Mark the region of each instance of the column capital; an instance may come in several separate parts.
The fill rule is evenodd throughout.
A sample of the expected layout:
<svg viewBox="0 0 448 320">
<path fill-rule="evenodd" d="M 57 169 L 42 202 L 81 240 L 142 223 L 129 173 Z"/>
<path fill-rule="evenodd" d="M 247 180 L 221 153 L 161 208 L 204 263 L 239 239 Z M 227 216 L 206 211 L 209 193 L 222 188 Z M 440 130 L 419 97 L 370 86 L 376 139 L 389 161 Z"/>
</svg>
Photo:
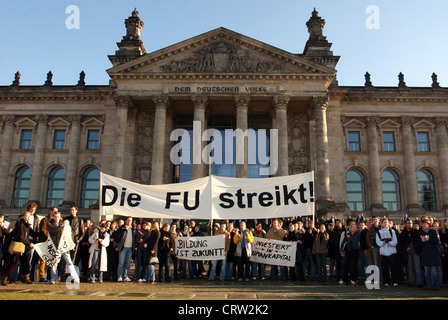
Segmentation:
<svg viewBox="0 0 448 320">
<path fill-rule="evenodd" d="M 437 127 L 441 126 L 442 127 L 446 127 L 448 123 L 448 117 L 438 116 L 435 117 L 435 122 Z"/>
<path fill-rule="evenodd" d="M 40 124 L 47 124 L 48 122 L 49 116 L 46 114 L 38 114 L 40 115 L 36 115 L 35 118 L 39 125 Z"/>
<path fill-rule="evenodd" d="M 154 95 L 153 98 L 153 103 L 155 104 L 156 108 L 160 108 L 161 107 L 165 109 L 165 110 L 168 109 L 169 105 L 169 99 L 168 95 Z"/>
<path fill-rule="evenodd" d="M 275 109 L 281 108 L 285 108 L 286 109 L 288 104 L 290 100 L 290 96 L 288 95 L 275 95 L 273 98 L 273 105 Z"/>
<path fill-rule="evenodd" d="M 313 109 L 326 109 L 328 105 L 328 96 L 321 96 L 313 95 L 312 99 L 311 106 Z"/>
<path fill-rule="evenodd" d="M 72 125 L 76 123 L 77 124 L 79 124 L 80 123 L 82 119 L 82 115 L 78 114 L 73 114 L 75 115 L 69 115 L 68 120 L 69 118 L 69 121 Z"/>
<path fill-rule="evenodd" d="M 370 116 L 366 116 L 367 123 L 368 127 L 372 127 L 372 126 L 376 127 L 378 124 L 380 119 L 379 116 L 373 115 L 368 115 Z"/>
<path fill-rule="evenodd" d="M 6 126 L 7 125 L 14 125 L 16 117 L 14 114 L 7 114 L 3 116 L 3 120 Z"/>
<path fill-rule="evenodd" d="M 114 98 L 115 104 L 117 108 L 122 109 L 129 109 L 133 107 L 134 105 L 134 104 L 131 97 L 128 95 L 120 95 L 115 97 Z"/>
<path fill-rule="evenodd" d="M 250 101 L 250 96 L 246 95 L 236 95 L 238 96 L 234 96 L 234 100 L 236 108 L 247 108 Z"/>
<path fill-rule="evenodd" d="M 191 99 L 195 108 L 206 108 L 208 103 L 208 96 L 204 95 L 203 95 L 197 94 L 199 95 L 193 95 L 192 94 Z"/>
<path fill-rule="evenodd" d="M 409 125 L 409 126 L 413 125 L 414 121 L 414 117 L 409 115 L 402 115 L 401 118 L 401 123 L 404 127 L 404 125 Z"/>
</svg>

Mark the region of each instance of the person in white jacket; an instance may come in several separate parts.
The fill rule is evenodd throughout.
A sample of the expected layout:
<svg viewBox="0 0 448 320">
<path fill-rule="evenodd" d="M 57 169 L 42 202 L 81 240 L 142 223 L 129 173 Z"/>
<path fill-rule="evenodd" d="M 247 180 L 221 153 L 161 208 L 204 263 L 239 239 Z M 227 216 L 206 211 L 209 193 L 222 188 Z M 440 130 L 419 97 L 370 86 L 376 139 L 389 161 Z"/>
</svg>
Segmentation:
<svg viewBox="0 0 448 320">
<path fill-rule="evenodd" d="M 107 253 L 106 249 L 109 245 L 110 241 L 110 237 L 108 232 L 106 232 L 106 225 L 102 223 L 93 233 L 89 238 L 89 242 L 91 245 L 89 249 L 90 254 L 88 268 L 89 266 L 89 282 L 94 283 L 95 281 L 95 272 L 98 264 L 99 274 L 99 282 L 102 283 L 103 281 L 103 272 L 107 270 Z"/>
<path fill-rule="evenodd" d="M 398 287 L 398 283 L 400 278 L 399 272 L 398 265 L 397 251 L 396 246 L 398 242 L 396 234 L 390 227 L 389 221 L 387 218 L 383 218 L 381 226 L 383 227 L 377 231 L 376 238 L 376 242 L 380 249 L 379 249 L 381 260 L 381 265 L 384 284 L 385 287 L 389 287 L 393 283 L 393 287 Z"/>
</svg>

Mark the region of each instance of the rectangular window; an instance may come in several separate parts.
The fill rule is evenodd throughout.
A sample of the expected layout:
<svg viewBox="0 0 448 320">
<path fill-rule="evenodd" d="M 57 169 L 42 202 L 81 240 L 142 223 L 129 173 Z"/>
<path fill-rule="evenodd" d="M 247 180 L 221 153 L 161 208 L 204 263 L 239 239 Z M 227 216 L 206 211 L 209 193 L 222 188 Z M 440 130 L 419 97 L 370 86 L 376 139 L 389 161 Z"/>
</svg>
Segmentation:
<svg viewBox="0 0 448 320">
<path fill-rule="evenodd" d="M 430 152 L 430 148 L 429 133 L 427 132 L 418 132 L 418 148 L 419 152 Z"/>
<path fill-rule="evenodd" d="M 91 150 L 97 150 L 99 147 L 99 130 L 88 130 L 87 145 L 86 149 Z"/>
<path fill-rule="evenodd" d="M 21 135 L 19 149 L 29 149 L 31 148 L 32 136 L 32 130 L 30 129 L 24 129 L 21 131 Z"/>
<path fill-rule="evenodd" d="M 394 132 L 390 131 L 387 131 L 383 132 L 383 146 L 384 152 L 391 152 L 396 151 L 395 148 L 395 141 Z"/>
<path fill-rule="evenodd" d="M 360 132 L 358 131 L 349 131 L 348 134 L 348 151 L 359 151 L 361 150 L 360 143 Z"/>
<path fill-rule="evenodd" d="M 53 145 L 53 149 L 61 150 L 64 149 L 65 137 L 65 130 L 55 130 L 54 133 Z"/>
</svg>

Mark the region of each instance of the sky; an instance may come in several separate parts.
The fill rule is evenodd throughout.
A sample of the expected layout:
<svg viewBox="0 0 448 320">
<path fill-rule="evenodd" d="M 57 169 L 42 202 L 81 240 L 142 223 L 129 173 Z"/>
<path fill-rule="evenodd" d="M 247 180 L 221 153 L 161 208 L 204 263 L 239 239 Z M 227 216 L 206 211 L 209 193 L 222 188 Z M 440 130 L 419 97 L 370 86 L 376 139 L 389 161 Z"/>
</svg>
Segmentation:
<svg viewBox="0 0 448 320">
<path fill-rule="evenodd" d="M 126 34 L 124 22 L 136 7 L 144 24 L 141 38 L 147 53 L 152 52 L 220 27 L 226 28 L 291 53 L 302 54 L 308 37 L 306 24 L 315 8 L 326 22 L 324 34 L 332 45 L 333 54 L 341 57 L 336 67 L 339 86 L 364 86 L 364 73 L 369 72 L 374 86 L 398 86 L 398 73 L 403 72 L 406 84 L 411 87 L 431 87 L 431 74 L 435 72 L 442 87 L 448 87 L 448 1 L 432 0 L 282 0 L 133 0 L 42 0 L 38 1 L 22 0 L 18 1 L 4 1 L 0 6 L 0 85 L 11 85 L 16 72 L 21 71 L 21 85 L 44 85 L 48 71 L 53 71 L 53 85 L 76 85 L 81 71 L 86 72 L 86 85 L 108 85 L 109 79 L 106 70 L 112 66 L 107 55 L 113 55 L 117 49 L 116 43 Z M 70 27 L 79 20 L 79 28 Z M 72 10 L 74 5 L 78 12 Z"/>
</svg>

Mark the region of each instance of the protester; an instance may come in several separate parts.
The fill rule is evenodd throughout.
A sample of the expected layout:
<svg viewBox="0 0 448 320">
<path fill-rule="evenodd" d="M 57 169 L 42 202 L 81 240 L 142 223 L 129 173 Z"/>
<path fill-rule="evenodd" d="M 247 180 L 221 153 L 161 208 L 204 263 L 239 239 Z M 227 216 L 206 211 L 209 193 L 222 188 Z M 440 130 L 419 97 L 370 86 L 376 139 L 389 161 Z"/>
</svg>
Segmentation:
<svg viewBox="0 0 448 320">
<path fill-rule="evenodd" d="M 442 247 L 444 250 L 441 256 L 442 268 L 442 283 L 446 284 L 447 282 L 448 284 L 448 220 L 446 217 L 441 224 L 439 235 L 440 235 L 440 239 Z"/>
<path fill-rule="evenodd" d="M 213 281 L 215 277 L 216 271 L 220 263 L 219 276 L 220 281 L 224 281 L 225 277 L 225 258 L 221 260 L 213 260 L 210 270 L 209 279 L 209 281 Z M 218 224 L 220 223 L 214 223 L 214 228 L 218 229 L 212 234 L 215 236 L 223 235 L 225 241 L 225 238 L 230 235 L 229 234 L 226 229 L 226 223 Z M 228 249 L 225 248 L 226 253 Z"/>
<path fill-rule="evenodd" d="M 280 226 L 280 222 L 277 218 L 272 221 L 272 227 L 266 234 L 265 238 L 270 240 L 274 240 L 283 241 L 283 240 L 285 236 L 285 230 L 283 230 Z M 278 266 L 276 265 L 271 265 L 271 280 L 276 280 L 278 275 Z M 286 271 L 284 268 L 280 268 L 281 276 L 282 280 L 286 279 Z"/>
<path fill-rule="evenodd" d="M 7 284 L 7 279 L 15 269 L 19 261 L 21 266 L 23 275 L 22 282 L 28 284 L 34 283 L 29 279 L 30 268 L 29 259 L 26 254 L 24 254 L 25 251 L 21 253 L 14 252 L 12 253 L 8 264 L 4 266 L 4 272 L 0 274 L 1 285 L 6 286 Z M 29 224 L 30 212 L 26 211 L 17 222 L 13 231 L 12 238 L 13 241 L 23 244 L 24 248 L 29 247 L 33 249 L 34 245 L 29 238 L 30 236 L 34 237 L 39 235 L 39 233 L 33 230 Z"/>
<path fill-rule="evenodd" d="M 398 287 L 398 283 L 400 278 L 399 270 L 397 266 L 398 261 L 397 258 L 397 251 L 396 247 L 398 243 L 398 240 L 395 232 L 389 226 L 389 221 L 387 218 L 383 218 L 381 225 L 382 227 L 376 234 L 376 244 L 378 245 L 381 258 L 382 272 L 384 284 L 385 287 L 389 287 L 393 284 L 394 287 Z"/>
<path fill-rule="evenodd" d="M 147 275 L 146 272 L 147 268 L 146 249 L 144 248 L 144 244 L 149 233 L 151 225 L 150 222 L 144 221 L 139 229 L 138 227 L 135 234 L 136 240 L 136 250 L 135 261 L 136 259 L 135 268 L 135 277 L 138 282 L 144 282 Z"/>
<path fill-rule="evenodd" d="M 292 222 L 290 222 L 288 227 L 288 231 L 283 240 L 289 242 L 293 243 L 297 243 L 298 238 L 298 234 L 295 229 L 295 224 Z M 294 265 L 293 267 L 289 267 L 289 276 L 291 281 L 296 281 L 297 279 L 297 275 L 296 266 Z"/>
<path fill-rule="evenodd" d="M 118 277 L 117 281 L 120 282 L 124 281 L 129 282 L 132 280 L 128 277 L 132 255 L 135 247 L 135 239 L 134 230 L 132 227 L 133 217 L 127 217 L 125 224 L 118 230 L 119 234 L 117 235 L 116 242 L 116 249 L 119 254 L 119 261 L 117 277 Z"/>
<path fill-rule="evenodd" d="M 236 245 L 233 240 L 234 237 L 237 231 L 234 227 L 232 223 L 228 223 L 227 226 L 227 232 L 229 233 L 229 237 L 226 237 L 226 246 L 227 252 L 226 256 L 225 275 L 225 280 L 229 281 L 234 280 L 234 265 L 236 261 L 235 254 L 236 256 Z"/>
<path fill-rule="evenodd" d="M 430 228 L 430 220 L 424 218 L 421 220 L 420 239 L 420 243 L 422 247 L 421 252 L 421 263 L 424 268 L 425 272 L 425 279 L 426 283 L 424 289 L 425 290 L 432 289 L 436 291 L 440 289 L 440 285 L 441 279 L 438 271 L 438 267 L 441 266 L 441 261 L 440 256 L 441 254 L 438 250 L 439 241 L 439 237 L 437 231 Z"/>
<path fill-rule="evenodd" d="M 184 259 L 180 259 L 180 264 L 181 274 L 180 278 L 182 279 L 186 279 L 187 275 L 187 264 L 188 266 L 188 274 L 190 279 L 194 279 L 194 271 L 193 264 L 191 260 Z M 192 234 L 191 229 L 191 228 L 187 223 L 183 223 L 183 231 L 179 232 L 178 236 L 181 237 L 188 237 Z"/>
<path fill-rule="evenodd" d="M 350 283 L 353 285 L 357 283 L 358 271 L 359 247 L 360 234 L 354 221 L 351 221 L 348 230 L 344 231 L 341 235 L 340 244 L 340 249 L 342 260 L 341 264 L 342 270 L 342 279 L 338 282 L 341 284 L 348 283 L 350 273 Z"/>
<path fill-rule="evenodd" d="M 60 245 L 60 241 L 64 241 L 63 237 L 64 233 L 67 233 L 71 241 L 71 230 L 70 226 L 67 221 L 63 221 L 61 217 L 60 212 L 56 211 L 53 215 L 53 219 L 51 219 L 50 223 L 47 227 L 48 234 L 51 239 L 56 247 L 61 249 Z M 62 251 L 62 255 L 61 258 L 64 262 L 68 272 L 75 283 L 79 283 L 80 280 L 73 263 L 69 251 Z M 49 283 L 54 284 L 58 277 L 58 266 L 56 265 L 50 268 L 51 279 Z M 64 248 L 64 245 L 61 247 Z M 68 241 L 68 239 L 65 240 Z"/>
<path fill-rule="evenodd" d="M 399 256 L 403 263 L 406 267 L 408 278 L 408 285 L 412 287 L 415 286 L 422 287 L 422 280 L 420 259 L 421 251 L 420 239 L 419 235 L 419 231 L 413 228 L 413 221 L 409 218 L 405 220 L 405 226 L 399 237 L 398 246 Z"/>
<path fill-rule="evenodd" d="M 315 256 L 312 254 L 312 250 L 315 238 L 318 232 L 318 231 L 314 226 L 314 221 L 310 220 L 308 222 L 308 227 L 305 232 L 303 236 L 305 252 L 305 262 L 307 265 L 307 274 L 310 278 L 312 280 L 317 277 L 317 272 Z"/>
<path fill-rule="evenodd" d="M 172 262 L 173 268 L 173 276 L 175 280 L 179 280 L 178 269 L 178 261 L 176 253 L 176 238 L 178 237 L 177 228 L 177 222 L 173 221 L 170 225 L 170 229 L 169 230 L 170 234 L 173 239 L 173 246 L 171 251 L 170 252 L 170 257 Z"/>
<path fill-rule="evenodd" d="M 108 280 L 113 281 L 118 281 L 118 275 L 119 253 L 116 249 L 116 245 L 117 243 L 116 238 L 119 234 L 118 229 L 118 222 L 114 220 L 115 221 L 111 221 L 110 226 L 108 232 L 110 236 L 110 245 L 106 248 L 107 252 L 108 261 L 107 272 L 107 276 Z"/>
<path fill-rule="evenodd" d="M 249 259 L 251 255 L 252 250 L 251 249 L 253 240 L 253 236 L 251 232 L 246 229 L 246 223 L 242 220 L 239 225 L 239 232 L 234 235 L 233 241 L 236 245 L 236 255 L 238 263 L 238 281 L 250 281 L 250 263 Z"/>
<path fill-rule="evenodd" d="M 266 264 L 260 263 L 252 262 L 252 280 L 256 280 L 258 278 L 262 280 L 266 280 Z M 266 238 L 266 234 L 267 232 L 263 229 L 263 225 L 261 221 L 258 221 L 253 232 L 252 231 L 254 238 Z"/>
<path fill-rule="evenodd" d="M 317 235 L 316 233 L 315 239 L 313 244 L 312 253 L 316 257 L 317 271 L 317 278 L 318 282 L 327 282 L 327 273 L 326 262 L 328 251 L 329 234 L 326 231 L 325 223 L 319 226 L 319 231 Z"/>
<path fill-rule="evenodd" d="M 148 271 L 148 282 L 151 283 L 155 283 L 155 263 L 151 263 L 151 258 L 155 258 L 158 257 L 158 244 L 160 236 L 159 224 L 158 221 L 154 221 L 152 224 L 150 233 L 148 237 L 146 238 L 145 247 L 147 251 Z"/>
<path fill-rule="evenodd" d="M 159 270 L 159 282 L 170 282 L 171 280 L 169 264 L 169 256 L 173 249 L 174 243 L 173 238 L 169 232 L 170 226 L 168 223 L 165 223 L 160 231 L 160 237 L 158 243 L 158 248 Z"/>
<path fill-rule="evenodd" d="M 89 261 L 89 280 L 91 283 L 95 283 L 95 276 L 96 268 L 98 267 L 99 274 L 98 279 L 101 284 L 103 281 L 103 272 L 107 272 L 107 252 L 106 248 L 109 246 L 110 240 L 110 235 L 106 231 L 106 224 L 102 223 L 95 232 L 91 235 L 89 239 L 89 243 L 91 243 Z"/>
</svg>

